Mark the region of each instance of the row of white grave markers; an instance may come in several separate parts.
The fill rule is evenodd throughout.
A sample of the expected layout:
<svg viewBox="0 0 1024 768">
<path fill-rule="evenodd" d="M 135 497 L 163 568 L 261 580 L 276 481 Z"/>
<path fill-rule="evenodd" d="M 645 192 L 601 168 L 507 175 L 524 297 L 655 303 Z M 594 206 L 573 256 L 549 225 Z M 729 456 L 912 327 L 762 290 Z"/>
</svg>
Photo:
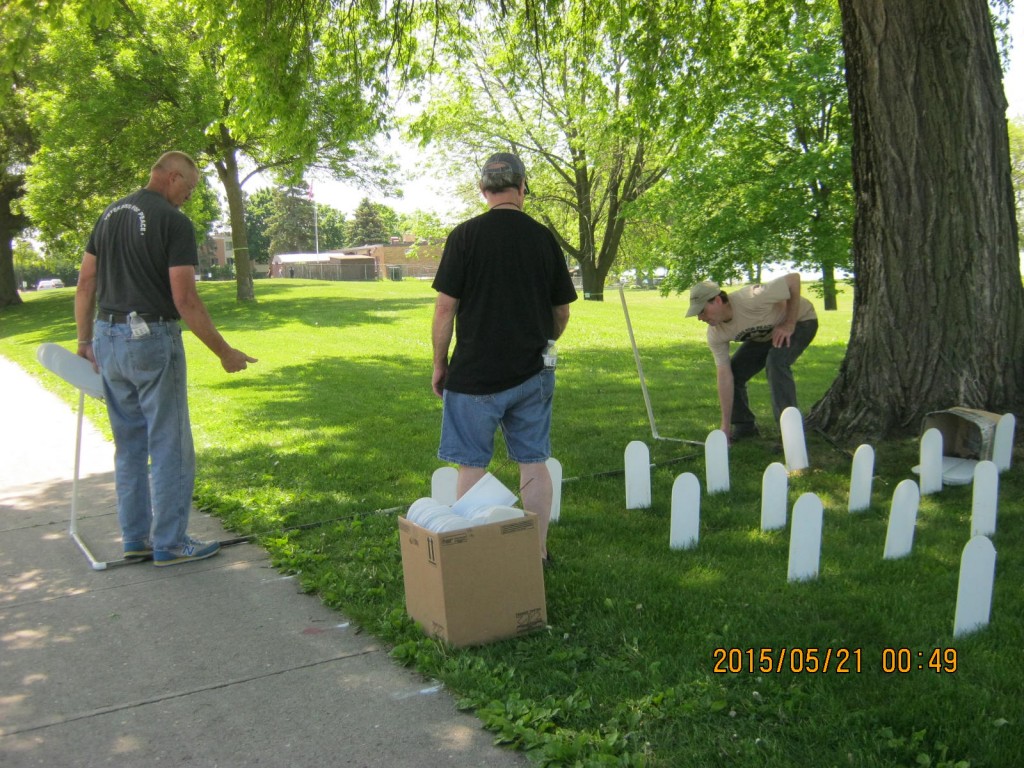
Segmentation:
<svg viewBox="0 0 1024 768">
<path fill-rule="evenodd" d="M 626 509 L 644 509 L 651 507 L 651 468 L 649 447 L 643 441 L 631 441 L 626 447 L 624 454 Z M 705 443 L 706 487 L 709 494 L 728 492 L 730 488 L 730 479 L 728 449 L 728 439 L 722 430 L 714 430 L 708 436 Z"/>
<path fill-rule="evenodd" d="M 986 536 L 994 533 L 997 503 L 999 470 L 994 462 L 980 461 L 975 468 L 971 539 L 961 557 L 961 575 L 954 629 L 957 636 L 987 626 L 991 605 L 995 551 Z M 789 555 L 788 581 L 817 579 L 820 561 L 823 508 L 816 494 L 803 494 L 794 506 Z M 921 494 L 918 484 L 912 480 L 905 480 L 898 485 L 894 493 L 883 555 L 884 559 L 899 559 L 911 552 Z M 687 473 L 677 478 L 673 488 L 670 548 L 685 549 L 696 546 L 699 536 L 700 486 L 695 475 Z M 762 483 L 761 527 L 763 531 L 785 528 L 788 497 L 788 467 L 774 462 L 765 471 Z M 869 509 L 874 465 L 874 449 L 862 444 L 855 453 L 851 476 L 849 512 Z M 786 448 L 787 464 L 791 470 L 808 466 L 802 426 L 798 411 L 794 409 L 787 417 L 784 438 L 789 435 L 790 441 Z M 713 443 L 713 448 L 706 451 L 706 458 L 722 457 L 721 447 Z M 1000 422 L 1005 425 L 1011 419 L 1010 415 Z"/>
<path fill-rule="evenodd" d="M 909 552 L 920 496 L 925 494 L 925 488 L 941 489 L 943 484 L 941 459 L 942 447 L 941 432 L 930 428 L 922 437 L 921 446 L 920 484 L 915 495 L 902 487 L 913 480 L 905 480 L 898 486 L 894 494 L 890 516 L 890 533 L 887 537 L 886 557 L 898 557 L 903 555 L 890 553 Z M 995 534 L 1000 466 L 993 459 L 973 462 L 973 485 L 971 527 L 971 536 L 981 535 L 990 536 Z M 861 445 L 855 453 L 851 473 L 849 504 L 850 513 L 869 509 L 874 459 L 874 452 L 870 445 Z M 1001 434 L 1013 436 L 1013 414 L 1006 414 L 999 423 L 1006 426 Z M 1006 457 L 999 455 L 1004 471 L 1009 465 Z M 893 538 L 894 546 L 889 547 L 888 538 Z M 903 522 L 894 522 L 893 517 L 899 517 Z M 907 520 L 911 528 L 907 534 Z"/>
</svg>

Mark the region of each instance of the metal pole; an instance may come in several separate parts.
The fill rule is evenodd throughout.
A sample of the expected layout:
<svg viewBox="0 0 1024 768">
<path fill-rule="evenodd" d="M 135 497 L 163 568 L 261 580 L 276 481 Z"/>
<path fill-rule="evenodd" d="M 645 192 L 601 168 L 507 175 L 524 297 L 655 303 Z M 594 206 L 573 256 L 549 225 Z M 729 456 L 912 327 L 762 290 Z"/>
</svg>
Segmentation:
<svg viewBox="0 0 1024 768">
<path fill-rule="evenodd" d="M 651 428 L 652 434 L 656 440 L 658 436 L 653 412 L 639 354 L 634 335 L 627 306 L 623 288 L 620 284 L 619 288 L 620 298 L 624 314 L 629 337 L 640 381 L 643 396 L 647 414 Z"/>
<path fill-rule="evenodd" d="M 656 440 L 662 440 L 694 445 L 703 446 L 703 442 L 663 437 L 658 434 L 655 419 L 638 349 L 634 336 L 623 288 L 620 283 L 619 288 L 620 297 L 640 382 L 646 409 L 651 429 L 652 437 Z"/>
</svg>

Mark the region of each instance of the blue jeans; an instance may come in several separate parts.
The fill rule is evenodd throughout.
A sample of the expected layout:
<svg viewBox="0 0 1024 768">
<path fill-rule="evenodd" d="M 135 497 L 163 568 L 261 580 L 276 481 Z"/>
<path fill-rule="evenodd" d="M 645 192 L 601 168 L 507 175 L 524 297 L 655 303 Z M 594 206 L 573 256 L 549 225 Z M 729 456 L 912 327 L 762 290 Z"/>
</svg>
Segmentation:
<svg viewBox="0 0 1024 768">
<path fill-rule="evenodd" d="M 115 443 L 115 479 L 119 521 L 124 541 L 151 539 L 155 549 L 172 549 L 184 542 L 191 508 L 195 477 L 195 457 L 187 399 L 186 366 L 180 326 L 176 321 L 150 322 L 148 335 L 134 339 L 128 324 L 97 320 L 94 329 L 94 352 L 101 371 L 107 408 Z"/>
<path fill-rule="evenodd" d="M 545 369 L 523 383 L 500 392 L 487 395 L 472 395 L 445 390 L 443 394 L 443 411 L 441 437 L 438 458 L 461 466 L 486 467 L 492 461 L 495 430 L 501 427 L 510 459 L 520 464 L 541 463 L 550 457 L 550 434 L 555 378 L 554 369 Z"/>
<path fill-rule="evenodd" d="M 779 423 L 782 411 L 787 407 L 797 407 L 797 392 L 791 366 L 809 345 L 815 336 L 818 328 L 818 320 L 799 321 L 790 339 L 790 346 L 774 348 L 771 342 L 744 342 L 730 360 L 734 379 L 734 395 L 732 415 L 732 425 L 754 424 L 756 418 L 748 405 L 747 382 L 762 369 L 766 370 L 775 422 Z"/>
</svg>

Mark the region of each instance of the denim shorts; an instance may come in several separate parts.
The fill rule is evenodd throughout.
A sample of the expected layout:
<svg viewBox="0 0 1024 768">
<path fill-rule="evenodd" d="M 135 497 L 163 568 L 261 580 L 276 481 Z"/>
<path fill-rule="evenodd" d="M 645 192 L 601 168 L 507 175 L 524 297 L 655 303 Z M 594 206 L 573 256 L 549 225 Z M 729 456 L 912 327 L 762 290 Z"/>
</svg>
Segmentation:
<svg viewBox="0 0 1024 768">
<path fill-rule="evenodd" d="M 550 458 L 550 431 L 555 379 L 554 369 L 545 369 L 519 385 L 500 392 L 486 395 L 472 395 L 445 390 L 443 394 L 443 413 L 441 435 L 438 457 L 443 461 L 471 467 L 487 467 L 494 453 L 494 434 L 500 425 L 510 459 L 520 464 L 541 463 Z"/>
</svg>

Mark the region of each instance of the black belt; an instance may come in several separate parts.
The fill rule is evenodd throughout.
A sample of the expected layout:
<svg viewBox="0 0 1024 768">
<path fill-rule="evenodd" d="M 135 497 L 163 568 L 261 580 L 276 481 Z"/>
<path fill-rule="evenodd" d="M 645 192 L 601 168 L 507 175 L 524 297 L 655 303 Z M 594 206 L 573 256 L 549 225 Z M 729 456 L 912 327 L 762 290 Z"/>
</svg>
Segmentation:
<svg viewBox="0 0 1024 768">
<path fill-rule="evenodd" d="M 129 322 L 129 314 L 112 312 L 108 312 L 101 310 L 95 319 L 115 324 L 124 324 Z M 166 317 L 149 313 L 136 313 L 136 317 L 148 323 L 152 322 L 155 323 L 176 321 L 178 318 Z"/>
</svg>

